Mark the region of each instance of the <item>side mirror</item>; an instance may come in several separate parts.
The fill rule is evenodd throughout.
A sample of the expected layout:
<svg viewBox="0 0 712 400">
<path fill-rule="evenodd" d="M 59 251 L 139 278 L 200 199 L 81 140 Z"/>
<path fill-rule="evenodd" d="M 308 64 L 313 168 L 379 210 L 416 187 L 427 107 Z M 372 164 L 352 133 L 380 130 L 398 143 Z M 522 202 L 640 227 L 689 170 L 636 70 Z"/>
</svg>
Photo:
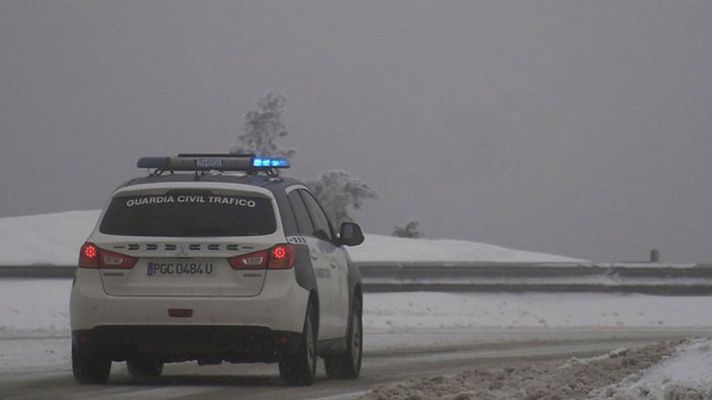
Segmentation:
<svg viewBox="0 0 712 400">
<path fill-rule="evenodd" d="M 343 222 L 340 228 L 339 243 L 342 245 L 351 246 L 355 246 L 360 244 L 364 241 L 364 237 L 361 228 L 358 224 L 351 222 Z"/>
</svg>

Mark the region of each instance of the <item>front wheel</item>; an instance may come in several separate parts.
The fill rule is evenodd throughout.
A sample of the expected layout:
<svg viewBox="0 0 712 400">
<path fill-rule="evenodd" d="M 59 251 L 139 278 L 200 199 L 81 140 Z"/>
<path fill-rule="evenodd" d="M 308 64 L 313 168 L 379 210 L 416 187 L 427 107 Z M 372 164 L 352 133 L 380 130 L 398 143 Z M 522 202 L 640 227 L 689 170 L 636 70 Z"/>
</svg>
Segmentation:
<svg viewBox="0 0 712 400">
<path fill-rule="evenodd" d="M 111 360 L 103 356 L 94 349 L 86 345 L 80 344 L 73 340 L 72 347 L 72 366 L 74 378 L 78 383 L 85 384 L 102 384 L 107 382 L 110 373 L 111 365 Z"/>
<path fill-rule="evenodd" d="M 290 385 L 294 385 L 303 386 L 312 384 L 316 374 L 316 365 L 317 357 L 316 340 L 317 336 L 315 312 L 313 304 L 310 302 L 307 307 L 301 342 L 297 354 L 287 354 L 279 363 L 279 367 L 280 375 L 285 382 Z"/>
<path fill-rule="evenodd" d="M 360 373 L 362 358 L 363 337 L 362 320 L 362 305 L 360 299 L 355 299 L 354 303 L 351 309 L 350 322 L 347 337 L 347 349 L 345 353 L 325 357 L 325 369 L 328 377 L 333 378 L 350 379 L 354 379 L 358 377 Z"/>
</svg>

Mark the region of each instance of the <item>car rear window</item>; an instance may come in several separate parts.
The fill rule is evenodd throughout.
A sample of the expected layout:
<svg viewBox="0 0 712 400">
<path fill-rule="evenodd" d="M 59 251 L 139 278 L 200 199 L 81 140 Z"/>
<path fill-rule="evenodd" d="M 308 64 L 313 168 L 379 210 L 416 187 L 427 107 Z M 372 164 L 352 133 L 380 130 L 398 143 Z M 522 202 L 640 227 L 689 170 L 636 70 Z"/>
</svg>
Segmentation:
<svg viewBox="0 0 712 400">
<path fill-rule="evenodd" d="M 121 196 L 113 198 L 100 225 L 100 232 L 107 234 L 133 236 L 198 237 L 227 236 L 253 236 L 270 234 L 276 231 L 276 222 L 271 199 L 254 193 L 244 194 L 216 194 L 206 191 L 195 192 L 183 191 L 170 191 L 164 193 Z"/>
</svg>

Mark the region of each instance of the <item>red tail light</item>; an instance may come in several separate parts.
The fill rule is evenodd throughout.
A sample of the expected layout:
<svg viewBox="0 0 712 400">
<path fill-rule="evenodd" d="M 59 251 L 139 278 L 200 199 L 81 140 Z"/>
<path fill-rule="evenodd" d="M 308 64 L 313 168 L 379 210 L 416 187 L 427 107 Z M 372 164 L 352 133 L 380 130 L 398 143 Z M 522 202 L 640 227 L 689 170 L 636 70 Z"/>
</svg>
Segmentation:
<svg viewBox="0 0 712 400">
<path fill-rule="evenodd" d="M 137 258 L 115 252 L 102 249 L 91 243 L 85 243 L 80 250 L 79 265 L 80 268 L 118 269 L 130 269 L 134 267 L 137 261 Z"/>
<path fill-rule="evenodd" d="M 98 268 L 98 248 L 92 243 L 87 242 L 81 247 L 78 265 L 81 268 Z"/>
<path fill-rule="evenodd" d="M 270 249 L 244 255 L 234 257 L 227 259 L 233 269 L 288 269 L 293 267 L 294 263 L 294 246 L 290 244 L 279 244 Z"/>
<path fill-rule="evenodd" d="M 281 244 L 274 247 L 270 250 L 270 259 L 268 269 L 287 269 L 291 268 L 294 264 L 294 246 L 290 244 Z"/>
</svg>

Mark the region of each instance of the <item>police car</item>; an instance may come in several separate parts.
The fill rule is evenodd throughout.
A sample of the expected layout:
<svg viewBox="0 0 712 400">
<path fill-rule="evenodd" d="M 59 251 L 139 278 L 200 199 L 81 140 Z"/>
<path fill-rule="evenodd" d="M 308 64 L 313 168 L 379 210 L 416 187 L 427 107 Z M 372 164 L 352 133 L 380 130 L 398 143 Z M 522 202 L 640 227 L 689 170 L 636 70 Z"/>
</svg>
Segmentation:
<svg viewBox="0 0 712 400">
<path fill-rule="evenodd" d="M 362 350 L 362 288 L 358 269 L 350 260 L 345 247 L 359 245 L 364 239 L 359 225 L 345 222 L 337 235 L 314 194 L 300 181 L 278 176 L 278 169 L 289 167 L 288 160 L 244 155 L 183 154 L 176 157 L 140 158 L 138 168 L 148 168 L 148 176 L 132 179 L 115 190 L 86 243 L 81 248 L 70 303 L 73 374 L 79 383 L 106 383 L 113 362 L 126 361 L 129 373 L 142 378 L 161 375 L 164 363 L 194 361 L 201 365 L 228 362 L 278 362 L 281 377 L 290 385 L 310 385 L 314 380 L 318 355 L 323 358 L 328 377 L 356 378 L 360 373 Z"/>
</svg>

